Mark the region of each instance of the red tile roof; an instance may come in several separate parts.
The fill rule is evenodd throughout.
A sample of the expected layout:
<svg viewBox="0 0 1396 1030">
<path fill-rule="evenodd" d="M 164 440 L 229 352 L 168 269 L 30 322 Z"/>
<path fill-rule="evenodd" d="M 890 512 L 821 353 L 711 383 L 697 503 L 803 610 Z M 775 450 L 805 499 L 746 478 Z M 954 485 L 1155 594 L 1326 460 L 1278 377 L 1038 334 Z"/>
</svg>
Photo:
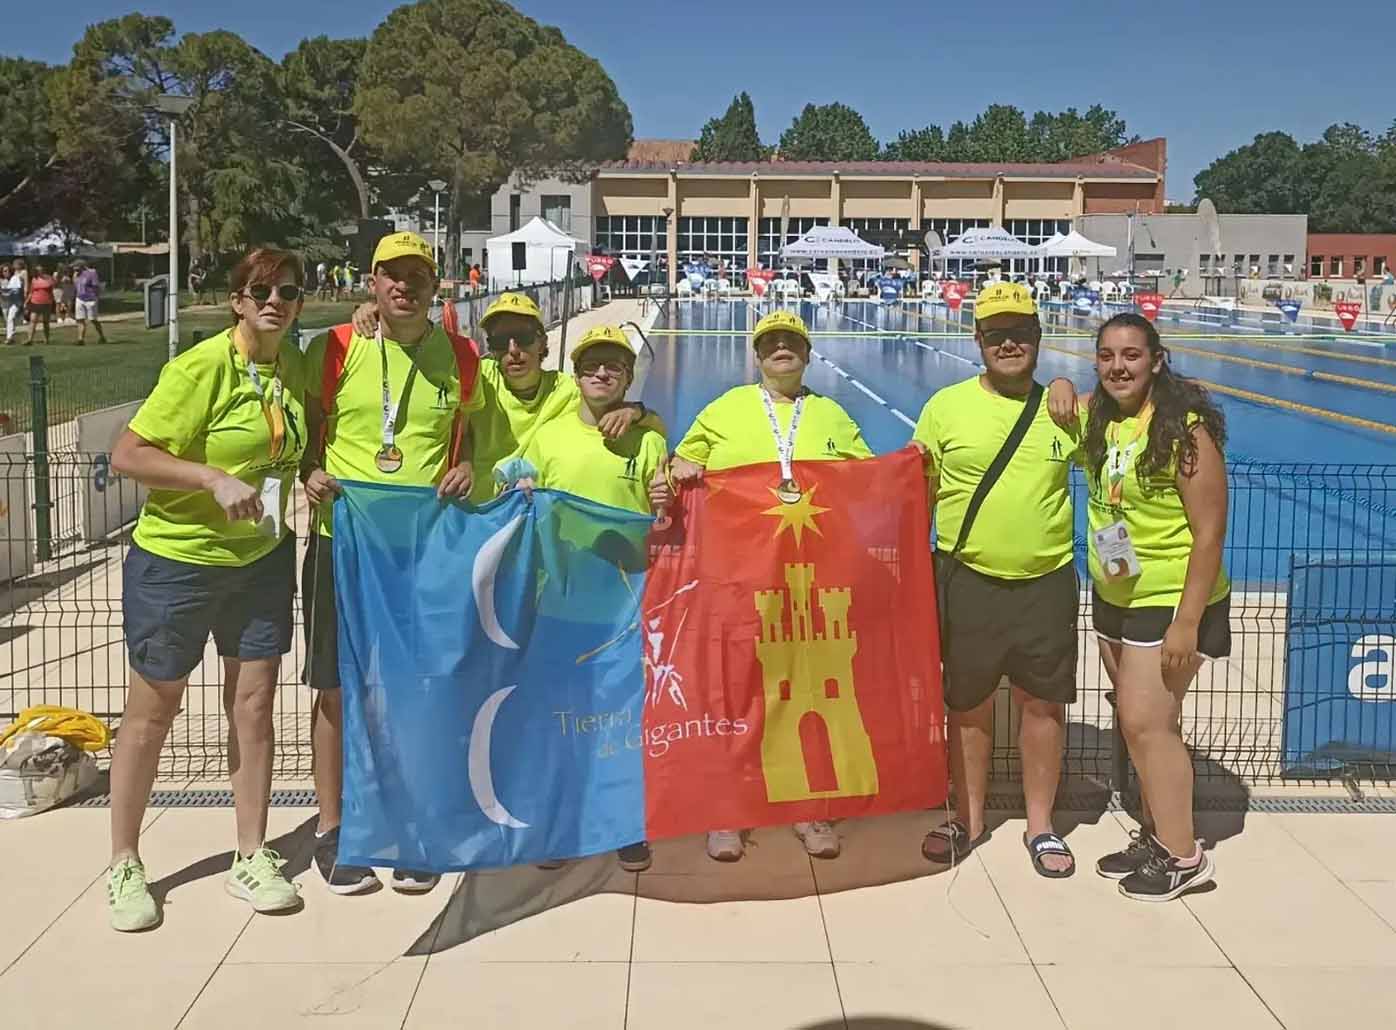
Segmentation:
<svg viewBox="0 0 1396 1030">
<path fill-rule="evenodd" d="M 1103 176 L 1149 180 L 1157 178 L 1157 173 L 1133 164 L 1115 160 L 1075 161 L 1056 163 L 957 163 L 878 161 L 825 162 L 811 161 L 731 162 L 709 162 L 687 163 L 679 161 L 650 159 L 606 162 L 600 166 L 601 173 L 646 172 L 666 172 L 671 168 L 677 168 L 686 174 L 709 174 L 778 176 L 827 175 L 837 170 L 843 176 L 938 176 L 972 178 L 1035 178 L 1044 176 L 1087 177 Z"/>
<path fill-rule="evenodd" d="M 688 162 L 697 143 L 693 140 L 637 139 L 632 141 L 625 162 L 615 162 L 621 164 L 633 162 L 645 164 L 651 163 L 668 165 Z"/>
</svg>

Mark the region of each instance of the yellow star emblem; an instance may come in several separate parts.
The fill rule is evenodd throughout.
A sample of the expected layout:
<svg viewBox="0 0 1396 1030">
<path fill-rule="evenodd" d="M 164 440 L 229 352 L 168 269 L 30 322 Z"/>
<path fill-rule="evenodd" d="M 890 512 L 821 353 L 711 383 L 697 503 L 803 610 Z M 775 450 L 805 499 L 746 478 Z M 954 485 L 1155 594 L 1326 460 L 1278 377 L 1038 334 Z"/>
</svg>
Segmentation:
<svg viewBox="0 0 1396 1030">
<path fill-rule="evenodd" d="M 779 517 L 780 521 L 772 536 L 777 537 L 788 528 L 793 532 L 798 547 L 802 542 L 803 531 L 808 528 L 818 535 L 822 535 L 814 517 L 831 510 L 814 504 L 813 498 L 818 486 L 814 485 L 793 504 L 782 502 L 771 508 L 764 510 L 761 514 Z M 778 498 L 777 491 L 772 487 L 770 492 Z"/>
</svg>

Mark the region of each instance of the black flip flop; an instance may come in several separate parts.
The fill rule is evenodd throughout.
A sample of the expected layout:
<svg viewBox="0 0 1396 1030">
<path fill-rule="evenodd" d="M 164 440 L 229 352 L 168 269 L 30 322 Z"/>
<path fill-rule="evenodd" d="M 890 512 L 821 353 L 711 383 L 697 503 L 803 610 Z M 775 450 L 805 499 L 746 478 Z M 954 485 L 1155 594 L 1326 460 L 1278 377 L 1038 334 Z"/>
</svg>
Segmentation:
<svg viewBox="0 0 1396 1030">
<path fill-rule="evenodd" d="M 932 863 L 952 866 L 967 857 L 969 853 L 989 838 L 990 831 L 986 828 L 977 839 L 971 840 L 968 829 L 960 821 L 951 821 L 929 831 L 923 840 L 922 851 L 923 857 Z M 944 841 L 946 845 L 944 853 L 931 854 L 926 845 L 933 840 Z"/>
<path fill-rule="evenodd" d="M 1076 862 L 1073 854 L 1062 837 L 1053 832 L 1045 832 L 1029 840 L 1025 834 L 1023 838 L 1024 844 L 1030 854 L 1033 866 L 1037 873 L 1046 878 L 1058 879 L 1071 877 L 1076 869 Z M 1065 856 L 1073 860 L 1070 868 L 1063 870 L 1050 870 L 1042 864 L 1041 859 L 1048 854 Z"/>
</svg>

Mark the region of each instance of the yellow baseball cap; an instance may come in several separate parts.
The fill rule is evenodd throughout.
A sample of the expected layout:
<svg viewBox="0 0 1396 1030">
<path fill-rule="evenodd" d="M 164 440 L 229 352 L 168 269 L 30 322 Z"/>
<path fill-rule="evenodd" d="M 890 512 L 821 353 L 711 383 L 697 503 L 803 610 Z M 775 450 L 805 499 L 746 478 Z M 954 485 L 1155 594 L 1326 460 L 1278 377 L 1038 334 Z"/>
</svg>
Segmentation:
<svg viewBox="0 0 1396 1030">
<path fill-rule="evenodd" d="M 611 344 L 620 346 L 629 354 L 633 365 L 634 350 L 625 332 L 618 327 L 609 325 L 596 326 L 584 333 L 573 349 L 571 356 L 574 368 L 586 351 L 600 345 Z"/>
<path fill-rule="evenodd" d="M 415 233 L 405 231 L 387 235 L 381 238 L 376 246 L 372 260 L 372 266 L 375 270 L 380 264 L 405 256 L 417 257 L 427 262 L 435 275 L 438 271 L 435 256 L 431 247 L 421 236 Z"/>
<path fill-rule="evenodd" d="M 753 349 L 762 336 L 772 331 L 781 330 L 792 332 L 801 337 L 808 346 L 810 342 L 809 330 L 803 320 L 797 315 L 787 310 L 779 309 L 765 316 L 759 320 L 753 332 L 752 341 Z"/>
<path fill-rule="evenodd" d="M 540 328 L 546 330 L 541 312 L 537 304 L 527 294 L 506 292 L 500 295 L 488 308 L 480 320 L 480 328 L 487 329 L 489 323 L 495 316 L 503 314 L 516 314 L 531 318 L 537 322 Z"/>
<path fill-rule="evenodd" d="M 974 316 L 977 322 L 999 314 L 1016 314 L 1034 316 L 1038 313 L 1032 294 L 1025 286 L 1017 283 L 998 282 L 988 286 L 979 292 L 974 305 Z"/>
</svg>

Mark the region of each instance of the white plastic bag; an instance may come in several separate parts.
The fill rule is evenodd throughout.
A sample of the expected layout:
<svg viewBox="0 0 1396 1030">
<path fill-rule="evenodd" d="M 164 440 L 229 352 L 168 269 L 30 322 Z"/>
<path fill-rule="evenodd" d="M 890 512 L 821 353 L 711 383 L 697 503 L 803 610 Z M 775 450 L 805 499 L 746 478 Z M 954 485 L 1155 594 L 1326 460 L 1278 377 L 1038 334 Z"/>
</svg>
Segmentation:
<svg viewBox="0 0 1396 1030">
<path fill-rule="evenodd" d="M 92 755 L 57 737 L 36 733 L 19 732 L 0 746 L 0 819 L 20 818 L 45 811 L 91 785 L 97 778 L 97 765 Z"/>
</svg>

